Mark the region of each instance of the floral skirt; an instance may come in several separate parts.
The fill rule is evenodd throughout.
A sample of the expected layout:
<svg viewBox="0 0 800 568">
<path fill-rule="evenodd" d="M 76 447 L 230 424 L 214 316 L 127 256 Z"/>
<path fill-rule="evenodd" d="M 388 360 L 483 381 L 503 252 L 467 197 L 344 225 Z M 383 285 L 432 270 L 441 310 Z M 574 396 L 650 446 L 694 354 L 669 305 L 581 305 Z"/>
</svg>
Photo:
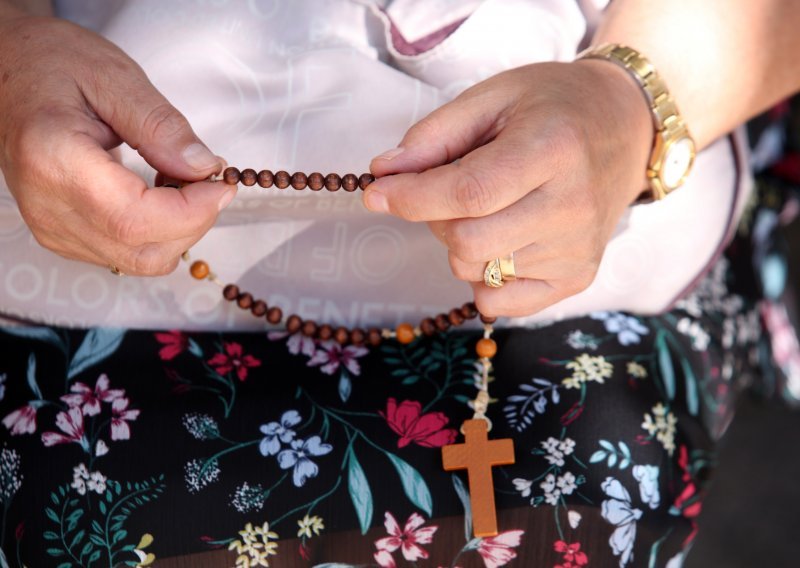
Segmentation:
<svg viewBox="0 0 800 568">
<path fill-rule="evenodd" d="M 706 482 L 714 467 L 714 443 L 729 423 L 736 387 L 759 373 L 758 359 L 766 350 L 756 303 L 727 289 L 732 276 L 724 258 L 690 296 L 671 312 L 652 318 L 605 312 L 532 329 L 499 329 L 491 392 L 492 438 L 513 438 L 517 463 L 493 468 L 499 535 L 474 538 L 466 475 L 442 470 L 442 446 L 460 441 L 459 426 L 468 418 L 479 366 L 474 351 L 477 331 L 450 332 L 404 345 L 389 340 L 378 348 L 346 346 L 278 333 L 200 333 L 127 331 L 110 329 L 6 328 L 0 335 L 0 432 L 1 566 L 60 567 L 161 566 L 165 567 L 346 566 L 488 567 L 511 566 L 679 566 L 695 535 Z"/>
</svg>

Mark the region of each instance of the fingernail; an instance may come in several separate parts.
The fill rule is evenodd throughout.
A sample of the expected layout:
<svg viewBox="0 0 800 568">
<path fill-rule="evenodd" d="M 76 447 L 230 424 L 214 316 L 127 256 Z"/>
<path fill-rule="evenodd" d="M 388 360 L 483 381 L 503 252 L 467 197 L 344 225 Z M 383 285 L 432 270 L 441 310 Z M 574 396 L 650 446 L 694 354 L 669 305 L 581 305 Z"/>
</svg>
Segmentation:
<svg viewBox="0 0 800 568">
<path fill-rule="evenodd" d="M 192 143 L 183 150 L 182 157 L 187 164 L 192 168 L 196 170 L 203 170 L 218 166 L 219 162 L 219 158 L 215 155 L 203 145 L 199 143 Z"/>
<path fill-rule="evenodd" d="M 393 159 L 405 151 L 404 147 L 398 147 L 393 149 L 392 149 L 382 153 L 374 158 L 375 159 L 385 160 L 389 161 Z"/>
<path fill-rule="evenodd" d="M 236 194 L 235 190 L 232 189 L 225 192 L 221 198 L 218 204 L 218 210 L 221 211 L 227 207 L 231 202 Z"/>
<path fill-rule="evenodd" d="M 369 191 L 365 196 L 365 204 L 368 209 L 375 212 L 385 213 L 389 211 L 388 201 L 384 195 L 376 191 Z"/>
</svg>

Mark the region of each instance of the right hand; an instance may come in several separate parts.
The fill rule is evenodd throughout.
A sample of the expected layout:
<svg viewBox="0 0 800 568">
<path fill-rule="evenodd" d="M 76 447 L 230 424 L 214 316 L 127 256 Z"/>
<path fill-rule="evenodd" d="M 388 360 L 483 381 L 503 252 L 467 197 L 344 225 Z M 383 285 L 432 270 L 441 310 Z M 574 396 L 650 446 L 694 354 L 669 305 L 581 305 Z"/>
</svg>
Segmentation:
<svg viewBox="0 0 800 568">
<path fill-rule="evenodd" d="M 22 214 L 38 243 L 62 256 L 106 266 L 113 265 L 125 274 L 158 275 L 174 271 L 181 254 L 202 237 L 237 190 L 222 183 L 195 182 L 179 190 L 165 187 L 149 188 L 143 180 L 114 160 L 108 151 L 124 142 L 136 150 L 151 166 L 168 177 L 188 181 L 201 181 L 220 171 L 223 162 L 200 141 L 184 117 L 155 89 L 139 66 L 112 43 L 91 32 L 62 20 L 17 14 L 0 19 L 0 168 Z"/>
</svg>

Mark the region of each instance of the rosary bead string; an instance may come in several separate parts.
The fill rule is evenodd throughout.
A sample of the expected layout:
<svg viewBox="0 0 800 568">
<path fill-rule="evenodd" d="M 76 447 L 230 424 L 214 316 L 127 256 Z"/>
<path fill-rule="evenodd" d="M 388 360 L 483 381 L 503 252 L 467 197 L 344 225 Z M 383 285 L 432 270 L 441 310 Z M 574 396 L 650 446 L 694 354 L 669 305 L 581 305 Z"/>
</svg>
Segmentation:
<svg viewBox="0 0 800 568">
<path fill-rule="evenodd" d="M 373 347 L 379 346 L 384 339 L 393 338 L 405 346 L 421 336 L 429 337 L 479 317 L 484 326 L 483 337 L 477 341 L 475 348 L 481 365 L 481 373 L 477 396 L 471 403 L 474 413 L 473 418 L 486 420 L 490 430 L 492 421 L 484 414 L 492 400 L 489 396 L 488 389 L 492 367 L 491 359 L 497 354 L 497 344 L 492 338 L 494 318 L 481 315 L 474 302 L 468 302 L 447 312 L 422 319 L 417 327 L 409 323 L 401 323 L 394 329 L 372 327 L 366 330 L 341 326 L 335 328 L 328 324 L 319 325 L 312 320 L 303 320 L 298 314 L 291 314 L 284 319 L 283 311 L 278 306 L 270 306 L 263 300 L 254 298 L 252 294 L 242 290 L 235 283 L 223 284 L 205 261 L 199 260 L 191 262 L 188 251 L 181 256 L 190 266 L 189 273 L 197 280 L 208 280 L 218 285 L 222 290 L 223 298 L 258 318 L 263 318 L 272 325 L 283 325 L 290 335 L 299 332 L 307 337 L 324 341 L 334 340 L 342 346 L 367 344 Z M 249 187 L 257 184 L 263 188 L 277 187 L 282 190 L 290 186 L 297 190 L 308 188 L 319 192 L 323 187 L 332 193 L 342 188 L 347 192 L 354 192 L 357 188 L 363 190 L 376 179 L 369 172 L 358 176 L 349 173 L 341 176 L 335 173 L 324 175 L 316 171 L 307 175 L 302 172 L 289 173 L 283 169 L 273 173 L 270 169 L 257 172 L 251 168 L 241 170 L 229 166 L 220 174 L 209 179 L 232 185 L 242 184 Z"/>
<path fill-rule="evenodd" d="M 210 178 L 216 181 L 223 181 L 229 185 L 241 184 L 249 187 L 257 184 L 263 188 L 277 187 L 279 189 L 285 189 L 291 186 L 296 190 L 302 190 L 308 188 L 315 192 L 324 188 L 331 192 L 337 192 L 340 188 L 347 192 L 353 192 L 358 189 L 365 190 L 375 179 L 371 173 L 364 173 L 359 176 L 350 173 L 340 176 L 334 172 L 326 175 L 316 172 L 307 175 L 301 171 L 291 174 L 283 169 L 273 173 L 270 169 L 257 172 L 251 168 L 240 170 L 234 167 L 228 167 L 221 174 Z"/>
<path fill-rule="evenodd" d="M 359 328 L 335 327 L 303 319 L 296 313 L 285 318 L 281 308 L 269 305 L 233 283 L 223 284 L 204 260 L 191 261 L 188 251 L 181 258 L 190 265 L 189 272 L 196 280 L 209 280 L 221 288 L 224 299 L 251 313 L 255 317 L 276 325 L 283 325 L 290 335 L 298 333 L 315 340 L 328 341 L 333 340 L 341 346 L 367 344 L 376 348 L 386 339 L 396 339 L 401 345 L 409 345 L 418 338 L 431 336 L 462 324 L 477 317 L 483 322 L 483 336 L 476 343 L 475 348 L 480 367 L 475 386 L 477 393 L 468 405 L 473 411 L 472 419 L 464 421 L 460 431 L 464 436 L 464 444 L 451 444 L 442 448 L 443 467 L 447 471 L 467 469 L 470 477 L 470 499 L 472 510 L 478 512 L 472 517 L 475 537 L 498 535 L 496 514 L 490 476 L 473 488 L 472 477 L 475 468 L 482 472 L 489 467 L 514 463 L 513 439 L 487 441 L 487 436 L 493 426 L 491 419 L 486 415 L 489 405 L 495 401 L 488 392 L 493 369 L 492 358 L 497 354 L 497 344 L 492 337 L 495 318 L 482 315 L 473 302 L 468 302 L 445 313 L 423 318 L 416 327 L 406 322 L 399 324 L 395 329 L 372 327 L 366 330 Z M 341 188 L 348 192 L 364 189 L 376 179 L 369 172 L 358 176 L 349 173 L 345 175 L 295 172 L 245 169 L 241 171 L 234 167 L 228 167 L 221 174 L 209 177 L 209 181 L 222 181 L 230 185 L 260 186 L 266 188 L 274 186 L 281 190 L 290 186 L 297 190 L 308 188 L 319 192 L 324 187 L 331 193 Z M 185 185 L 179 182 L 177 188 Z"/>
</svg>

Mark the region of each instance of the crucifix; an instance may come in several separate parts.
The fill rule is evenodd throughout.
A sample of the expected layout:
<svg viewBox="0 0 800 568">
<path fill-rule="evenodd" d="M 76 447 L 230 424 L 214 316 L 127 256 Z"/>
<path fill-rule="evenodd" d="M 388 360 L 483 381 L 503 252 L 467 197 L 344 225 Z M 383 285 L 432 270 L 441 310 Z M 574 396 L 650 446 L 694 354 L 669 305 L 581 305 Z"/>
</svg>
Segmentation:
<svg viewBox="0 0 800 568">
<path fill-rule="evenodd" d="M 449 471 L 466 469 L 468 474 L 469 489 L 473 520 L 473 532 L 476 537 L 490 537 L 498 534 L 492 471 L 492 466 L 513 464 L 515 460 L 512 439 L 488 440 L 488 422 L 483 417 L 464 421 L 462 428 L 465 438 L 465 443 L 446 446 L 442 448 L 444 470 Z"/>
</svg>

